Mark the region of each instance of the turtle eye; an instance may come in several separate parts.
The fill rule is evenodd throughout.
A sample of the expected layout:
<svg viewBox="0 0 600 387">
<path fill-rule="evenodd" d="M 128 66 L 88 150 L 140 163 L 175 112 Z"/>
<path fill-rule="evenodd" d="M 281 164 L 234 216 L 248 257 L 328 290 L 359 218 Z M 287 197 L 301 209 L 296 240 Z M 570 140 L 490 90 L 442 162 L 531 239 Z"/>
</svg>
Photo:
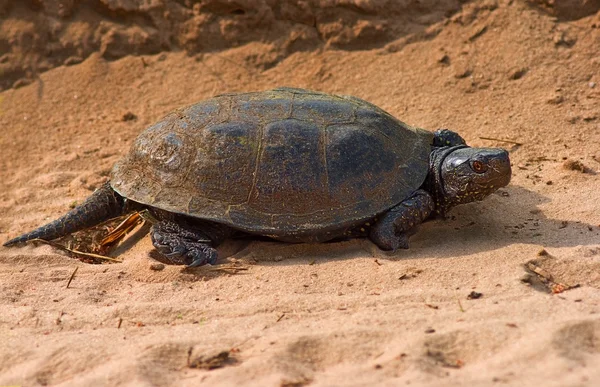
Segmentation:
<svg viewBox="0 0 600 387">
<path fill-rule="evenodd" d="M 472 169 L 477 173 L 482 173 L 486 172 L 488 168 L 486 164 L 480 161 L 476 160 L 471 163 L 471 165 Z"/>
</svg>

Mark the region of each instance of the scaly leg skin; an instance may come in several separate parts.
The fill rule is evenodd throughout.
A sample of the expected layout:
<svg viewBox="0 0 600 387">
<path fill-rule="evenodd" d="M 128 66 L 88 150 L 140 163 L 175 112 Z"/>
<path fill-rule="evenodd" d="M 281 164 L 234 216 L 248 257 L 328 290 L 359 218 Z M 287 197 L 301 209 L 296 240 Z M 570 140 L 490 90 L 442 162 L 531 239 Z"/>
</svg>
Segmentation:
<svg viewBox="0 0 600 387">
<path fill-rule="evenodd" d="M 175 264 L 184 264 L 190 267 L 200 266 L 206 264 L 215 264 L 218 257 L 217 251 L 213 246 L 216 241 L 209 237 L 210 232 L 203 231 L 201 227 L 197 228 L 183 225 L 169 220 L 162 220 L 152 226 L 150 233 L 153 245 L 156 249 L 170 261 Z"/>
<path fill-rule="evenodd" d="M 451 146 L 466 145 L 465 140 L 457 133 L 447 129 L 438 129 L 434 134 L 433 147 L 446 147 Z"/>
<path fill-rule="evenodd" d="M 404 249 L 408 249 L 408 238 L 419 224 L 428 218 L 435 208 L 434 201 L 430 194 L 423 190 L 418 190 L 410 197 L 391 209 L 380 217 L 369 233 L 369 239 L 383 250 L 388 250 L 395 251 L 400 248 Z"/>
</svg>

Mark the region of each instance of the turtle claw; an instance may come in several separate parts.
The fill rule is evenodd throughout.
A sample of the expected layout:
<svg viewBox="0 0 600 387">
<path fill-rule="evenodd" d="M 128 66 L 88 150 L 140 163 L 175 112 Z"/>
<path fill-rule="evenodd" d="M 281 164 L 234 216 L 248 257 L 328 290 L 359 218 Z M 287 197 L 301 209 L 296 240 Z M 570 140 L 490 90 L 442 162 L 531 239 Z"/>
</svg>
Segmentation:
<svg viewBox="0 0 600 387">
<path fill-rule="evenodd" d="M 186 250 L 182 247 L 184 246 L 177 246 L 172 252 L 168 253 L 163 252 L 163 255 L 168 258 L 183 256 L 186 254 Z"/>
<path fill-rule="evenodd" d="M 408 241 L 409 241 L 408 235 L 404 232 L 396 233 L 392 230 L 382 230 L 372 231 L 369 236 L 370 240 L 376 244 L 381 250 L 395 252 L 400 249 L 408 249 L 409 245 Z"/>
<path fill-rule="evenodd" d="M 202 258 L 194 260 L 194 261 L 186 266 L 189 268 L 190 268 L 202 266 L 208 264 L 208 265 L 212 265 L 215 263 L 213 262 L 207 261 L 206 258 L 202 257 Z"/>
<path fill-rule="evenodd" d="M 213 248 L 204 244 L 203 246 L 198 246 L 201 248 L 195 248 L 187 252 L 186 257 L 186 262 L 190 260 L 192 262 L 186 265 L 189 267 L 196 267 L 201 266 L 207 264 L 214 265 L 218 258 L 216 249 Z"/>
<path fill-rule="evenodd" d="M 396 234 L 396 237 L 394 241 L 394 246 L 392 247 L 392 251 L 395 252 L 400 249 L 409 249 L 409 242 L 408 244 L 409 239 L 408 235 L 405 233 L 398 233 L 400 234 Z"/>
</svg>

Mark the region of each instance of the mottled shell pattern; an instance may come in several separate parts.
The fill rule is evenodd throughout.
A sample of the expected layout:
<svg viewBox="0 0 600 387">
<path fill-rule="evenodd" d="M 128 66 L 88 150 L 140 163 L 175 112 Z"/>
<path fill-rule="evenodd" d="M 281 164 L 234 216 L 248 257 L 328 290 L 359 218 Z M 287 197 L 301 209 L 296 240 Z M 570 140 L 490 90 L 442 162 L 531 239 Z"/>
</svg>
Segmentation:
<svg viewBox="0 0 600 387">
<path fill-rule="evenodd" d="M 290 88 L 281 88 L 263 92 L 226 94 L 174 111 L 139 135 L 128 154 L 113 168 L 111 186 L 124 197 L 143 204 L 172 212 L 223 223 L 243 231 L 278 237 L 319 234 L 353 225 L 370 218 L 396 205 L 419 188 L 426 178 L 433 136 L 431 132 L 407 125 L 372 104 L 355 97 L 341 96 Z"/>
</svg>

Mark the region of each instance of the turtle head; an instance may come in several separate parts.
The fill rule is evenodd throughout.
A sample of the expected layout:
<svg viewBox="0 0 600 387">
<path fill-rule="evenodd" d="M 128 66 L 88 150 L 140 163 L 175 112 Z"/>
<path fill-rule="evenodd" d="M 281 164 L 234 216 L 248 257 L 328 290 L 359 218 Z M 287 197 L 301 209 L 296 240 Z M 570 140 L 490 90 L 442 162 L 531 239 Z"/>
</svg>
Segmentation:
<svg viewBox="0 0 600 387">
<path fill-rule="evenodd" d="M 437 212 L 442 215 L 450 208 L 457 205 L 481 200 L 510 182 L 511 172 L 510 159 L 507 151 L 503 149 L 489 148 L 474 148 L 463 146 L 434 150 L 431 166 L 434 177 L 434 187 Z"/>
</svg>

